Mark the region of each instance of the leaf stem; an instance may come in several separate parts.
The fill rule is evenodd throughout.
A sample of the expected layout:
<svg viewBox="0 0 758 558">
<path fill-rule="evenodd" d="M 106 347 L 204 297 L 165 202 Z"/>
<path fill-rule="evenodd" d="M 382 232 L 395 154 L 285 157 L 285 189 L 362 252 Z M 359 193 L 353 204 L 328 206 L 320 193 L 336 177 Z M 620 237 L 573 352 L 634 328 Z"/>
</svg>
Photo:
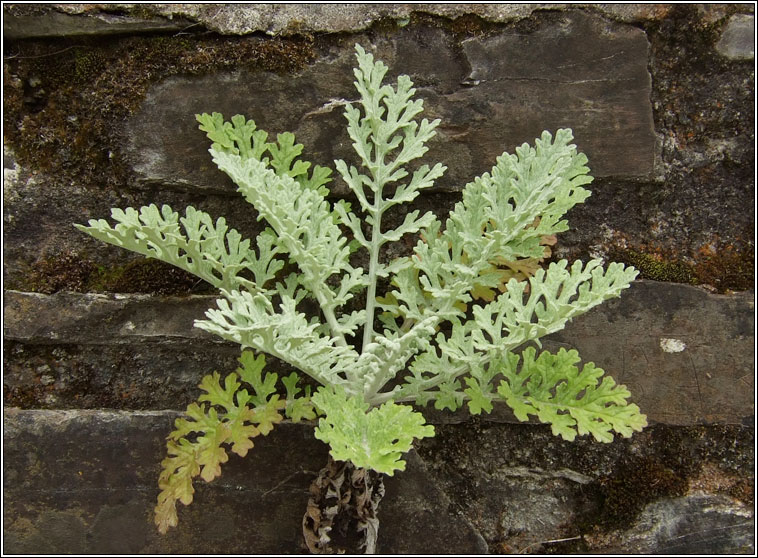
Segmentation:
<svg viewBox="0 0 758 558">
<path fill-rule="evenodd" d="M 373 221 L 372 236 L 369 248 L 369 268 L 368 277 L 369 281 L 367 290 L 366 301 L 366 317 L 362 348 L 362 353 L 373 340 L 374 331 L 373 326 L 376 302 L 377 273 L 379 262 L 379 249 L 381 245 L 381 222 L 382 212 L 381 207 L 382 201 L 380 189 L 375 193 L 374 207 L 372 213 Z"/>
<path fill-rule="evenodd" d="M 332 335 L 335 339 L 338 346 L 347 346 L 345 338 L 341 331 L 333 310 L 333 305 L 328 302 L 323 289 L 319 286 L 312 286 L 312 292 L 315 294 L 332 333 Z"/>
</svg>

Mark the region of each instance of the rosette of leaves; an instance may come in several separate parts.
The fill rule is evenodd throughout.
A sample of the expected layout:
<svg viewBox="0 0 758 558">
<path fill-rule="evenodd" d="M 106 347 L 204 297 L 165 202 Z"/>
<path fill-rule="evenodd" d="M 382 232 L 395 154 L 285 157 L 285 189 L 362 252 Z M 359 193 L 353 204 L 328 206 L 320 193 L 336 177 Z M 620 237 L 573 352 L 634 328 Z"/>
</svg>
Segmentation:
<svg viewBox="0 0 758 558">
<path fill-rule="evenodd" d="M 519 420 L 533 418 L 551 425 L 554 433 L 568 440 L 587 433 L 602 443 L 641 430 L 647 422 L 627 390 L 591 363 L 581 365 L 577 351 L 541 351 L 540 338 L 563 328 L 569 320 L 618 295 L 637 277 L 635 268 L 598 261 L 554 262 L 545 269 L 539 265 L 560 232 L 568 229 L 565 213 L 590 195 L 587 159 L 572 143 L 572 131 L 563 128 L 498 157 L 493 168 L 465 186 L 461 199 L 443 222 L 430 212 L 409 211 L 397 228 L 387 227 L 385 216 L 398 205 L 410 203 L 447 170 L 442 164 L 418 164 L 440 122 L 418 118 L 424 108 L 408 76 L 400 75 L 395 86 L 383 83 L 388 68 L 356 44 L 356 100 L 345 105 L 346 128 L 357 157 L 354 165 L 335 160 L 335 169 L 357 200 L 356 207 L 327 199 L 332 170 L 299 160 L 303 147 L 287 132 L 273 140 L 252 121 L 238 115 L 227 121 L 218 113 L 198 115 L 201 128 L 212 142 L 210 153 L 215 164 L 235 182 L 242 197 L 252 204 L 267 228 L 253 242 L 202 211 L 189 207 L 182 218 L 168 206 L 113 211 L 114 226 L 100 219 L 78 227 L 96 238 L 175 265 L 217 286 L 221 296 L 196 326 L 242 346 L 244 366 L 221 382 L 218 375 L 206 377 L 200 386 L 204 392 L 169 437 L 156 519 L 162 531 L 176 523 L 174 501 L 190 502 L 192 477 L 217 477 L 228 450 L 244 456 L 257 434 L 264 434 L 283 417 L 318 419 L 314 435 L 329 445 L 332 458 L 388 475 L 405 468 L 403 457 L 416 439 L 435 435 L 415 405 L 454 410 L 465 406 L 473 415 L 491 411 L 496 401 L 510 406 Z M 288 394 L 282 399 L 274 394 L 276 377 L 262 374 L 262 363 L 250 351 L 275 357 L 319 384 L 312 396 L 297 397 L 294 374 L 284 379 Z M 411 253 L 388 262 L 379 257 L 382 247 L 410 235 L 418 239 Z M 354 266 L 354 251 L 362 249 L 366 266 Z M 306 312 L 316 302 L 318 315 Z"/>
</svg>

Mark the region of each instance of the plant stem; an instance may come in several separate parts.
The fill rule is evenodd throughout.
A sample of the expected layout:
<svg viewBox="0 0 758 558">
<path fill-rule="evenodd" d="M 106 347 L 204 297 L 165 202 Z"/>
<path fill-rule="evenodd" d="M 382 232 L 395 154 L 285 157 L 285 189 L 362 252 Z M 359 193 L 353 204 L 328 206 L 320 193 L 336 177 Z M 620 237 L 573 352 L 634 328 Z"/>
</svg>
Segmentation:
<svg viewBox="0 0 758 558">
<path fill-rule="evenodd" d="M 379 263 L 379 249 L 381 245 L 381 220 L 382 212 L 380 208 L 382 203 L 381 192 L 376 193 L 374 203 L 374 210 L 372 213 L 373 223 L 371 243 L 369 250 L 369 257 L 370 257 L 368 277 L 369 281 L 366 298 L 366 320 L 363 339 L 362 352 L 366 350 L 366 347 L 372 342 L 374 332 L 373 325 L 376 302 L 377 272 Z"/>
<path fill-rule="evenodd" d="M 332 307 L 327 301 L 323 290 L 320 287 L 316 288 L 315 285 L 312 289 L 320 305 L 331 331 L 333 336 L 336 340 L 337 345 L 342 346 L 347 346 L 347 344 L 343 334 L 339 330 L 339 325 L 338 323 Z"/>
</svg>

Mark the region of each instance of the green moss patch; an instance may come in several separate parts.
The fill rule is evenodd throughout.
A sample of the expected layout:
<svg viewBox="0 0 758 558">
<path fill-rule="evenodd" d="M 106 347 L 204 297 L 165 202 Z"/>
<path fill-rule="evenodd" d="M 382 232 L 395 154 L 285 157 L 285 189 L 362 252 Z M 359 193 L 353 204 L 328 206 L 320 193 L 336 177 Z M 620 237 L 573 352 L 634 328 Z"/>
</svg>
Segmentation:
<svg viewBox="0 0 758 558">
<path fill-rule="evenodd" d="M 189 273 L 160 261 L 146 258 L 138 258 L 122 266 L 109 268 L 99 265 L 75 252 L 69 251 L 42 259 L 32 265 L 25 290 L 49 294 L 61 291 L 82 292 L 102 292 L 139 293 L 176 296 L 214 292 L 213 287 Z"/>
<path fill-rule="evenodd" d="M 679 260 L 673 260 L 669 261 L 665 260 L 659 255 L 650 254 L 629 250 L 621 253 L 613 258 L 615 261 L 619 261 L 635 267 L 640 271 L 640 278 L 666 282 L 685 283 L 693 284 L 698 282 L 692 266 Z"/>
<path fill-rule="evenodd" d="M 685 259 L 659 246 L 638 245 L 634 248 L 621 248 L 617 247 L 610 249 L 608 255 L 609 259 L 631 265 L 640 270 L 640 278 L 658 281 L 689 284 L 706 285 L 720 293 L 749 290 L 754 287 L 755 267 L 755 253 L 752 243 L 738 240 L 733 244 L 716 239 Z M 628 246 L 635 244 L 625 238 L 622 244 Z"/>
<path fill-rule="evenodd" d="M 150 85 L 173 75 L 206 73 L 227 69 L 254 69 L 287 73 L 301 67 L 314 58 L 312 41 L 304 39 L 278 39 L 255 37 L 225 37 L 188 35 L 111 38 L 79 38 L 12 42 L 6 46 L 8 54 L 4 62 L 5 138 L 24 167 L 34 171 L 44 171 L 54 181 L 92 186 L 122 185 L 128 182 L 128 170 L 118 157 L 121 140 L 116 136 L 114 123 L 121 122 L 139 106 Z"/>
</svg>

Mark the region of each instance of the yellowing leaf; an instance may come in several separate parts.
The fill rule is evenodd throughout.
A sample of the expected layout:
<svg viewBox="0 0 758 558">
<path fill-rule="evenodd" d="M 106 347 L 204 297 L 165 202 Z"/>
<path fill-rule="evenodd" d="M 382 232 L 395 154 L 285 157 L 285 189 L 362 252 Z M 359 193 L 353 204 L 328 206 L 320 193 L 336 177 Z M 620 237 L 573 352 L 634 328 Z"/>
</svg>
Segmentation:
<svg viewBox="0 0 758 558">
<path fill-rule="evenodd" d="M 261 355 L 257 357 L 250 351 L 244 351 L 239 358 L 241 367 L 221 380 L 219 372 L 204 376 L 199 386 L 203 392 L 196 401 L 188 405 L 184 416 L 176 419 L 175 428 L 167 438 L 167 456 L 161 463 L 162 468 L 159 478 L 160 491 L 155 511 L 155 522 L 161 534 L 177 524 L 176 501 L 188 505 L 192 502 L 194 491 L 192 480 L 199 476 L 208 483 L 221 474 L 221 466 L 228 461 L 227 447 L 243 458 L 254 445 L 252 439 L 259 435 L 267 435 L 282 418 L 287 402 L 275 394 L 277 375 L 272 373 L 264 374 L 265 358 Z M 309 397 L 297 397 L 296 377 L 289 377 L 287 383 L 287 390 L 302 416 L 311 416 L 312 410 Z M 252 394 L 241 388 L 240 378 L 252 388 Z"/>
<path fill-rule="evenodd" d="M 476 284 L 473 288 L 470 293 L 473 299 L 478 299 L 483 300 L 487 302 L 493 301 L 495 297 L 495 292 L 492 288 L 486 287 L 480 284 Z"/>
</svg>

